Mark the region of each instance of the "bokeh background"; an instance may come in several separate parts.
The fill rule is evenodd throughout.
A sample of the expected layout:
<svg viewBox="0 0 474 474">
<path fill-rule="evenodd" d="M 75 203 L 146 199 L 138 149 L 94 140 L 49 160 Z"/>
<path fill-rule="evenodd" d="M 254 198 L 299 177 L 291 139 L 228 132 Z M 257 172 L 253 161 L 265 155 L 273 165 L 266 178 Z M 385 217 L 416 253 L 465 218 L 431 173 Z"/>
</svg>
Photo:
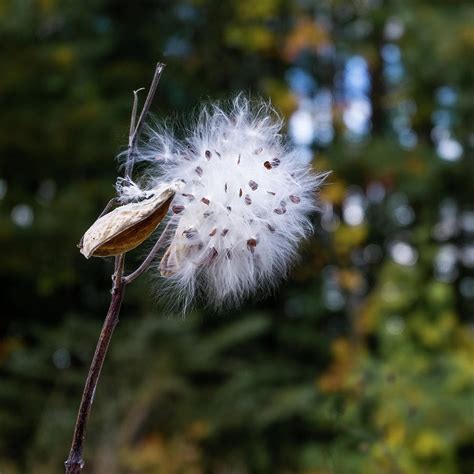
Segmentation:
<svg viewBox="0 0 474 474">
<path fill-rule="evenodd" d="M 270 99 L 287 119 L 289 137 L 318 171 L 334 170 L 321 193 L 323 213 L 314 219 L 318 232 L 302 246 L 302 259 L 277 294 L 224 315 L 195 310 L 185 318 L 169 313 L 157 302 L 147 277 L 130 286 L 93 407 L 86 448 L 86 473 L 115 474 L 421 474 L 473 473 L 474 465 L 474 273 L 474 210 L 473 119 L 474 9 L 471 2 L 431 0 L 163 0 L 1 0 L 0 5 L 0 277 L 1 299 L 0 340 L 0 473 L 61 474 L 83 385 L 109 299 L 111 261 L 83 259 L 75 245 L 113 193 L 117 154 L 126 146 L 132 90 L 149 84 L 156 60 L 168 63 L 152 110 L 157 118 L 184 121 L 202 100 L 225 98 L 241 90 Z M 128 259 L 130 269 L 140 260 L 141 250 Z"/>
</svg>

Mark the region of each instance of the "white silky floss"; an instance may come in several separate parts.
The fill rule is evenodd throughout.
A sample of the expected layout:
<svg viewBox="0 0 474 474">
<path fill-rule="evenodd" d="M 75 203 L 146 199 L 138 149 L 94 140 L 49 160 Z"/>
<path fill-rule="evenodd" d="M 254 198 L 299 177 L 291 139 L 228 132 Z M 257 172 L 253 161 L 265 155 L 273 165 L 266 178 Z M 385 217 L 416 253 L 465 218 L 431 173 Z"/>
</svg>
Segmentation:
<svg viewBox="0 0 474 474">
<path fill-rule="evenodd" d="M 178 290 L 182 304 L 186 307 L 198 297 L 215 308 L 230 305 L 237 305 L 246 297 L 261 288 L 270 289 L 287 275 L 290 264 L 295 258 L 299 242 L 313 230 L 308 215 L 317 209 L 316 191 L 326 175 L 317 175 L 299 157 L 296 150 L 284 142 L 281 135 L 282 121 L 267 103 L 255 107 L 246 99 L 239 95 L 232 103 L 228 113 L 215 104 L 204 108 L 185 142 L 179 142 L 166 130 L 151 131 L 149 141 L 139 152 L 136 161 L 145 161 L 153 165 L 148 171 L 148 184 L 143 191 L 120 186 L 119 191 L 145 195 L 162 186 L 180 184 L 170 208 L 169 223 L 173 230 L 173 236 L 160 264 L 160 274 Z"/>
</svg>

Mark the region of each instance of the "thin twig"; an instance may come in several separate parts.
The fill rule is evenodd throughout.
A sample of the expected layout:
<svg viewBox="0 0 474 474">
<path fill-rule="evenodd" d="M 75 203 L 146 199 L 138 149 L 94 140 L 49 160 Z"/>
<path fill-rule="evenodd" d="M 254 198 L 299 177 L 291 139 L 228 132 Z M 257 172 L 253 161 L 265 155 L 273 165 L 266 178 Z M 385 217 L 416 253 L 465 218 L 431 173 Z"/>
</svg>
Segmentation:
<svg viewBox="0 0 474 474">
<path fill-rule="evenodd" d="M 150 266 L 154 259 L 157 253 L 168 238 L 171 232 L 170 224 L 168 224 L 165 228 L 149 253 L 140 266 L 133 272 L 127 276 L 123 277 L 123 282 L 126 286 L 143 274 Z"/>
<path fill-rule="evenodd" d="M 65 463 L 66 474 L 80 474 L 84 465 L 83 455 L 85 435 L 92 404 L 100 375 L 114 330 L 117 324 L 126 284 L 123 277 L 125 254 L 115 256 L 111 302 L 102 328 L 91 365 L 89 370 L 80 405 L 75 425 L 73 439 L 68 459 Z M 132 108 L 126 167 L 124 177 L 129 180 L 133 169 L 133 159 L 138 138 L 155 93 L 164 65 L 158 63 L 146 100 L 137 123 L 136 119 L 138 102 L 138 91 L 134 91 L 134 100 Z M 105 214 L 117 202 L 115 198 L 108 203 L 101 216 Z M 147 267 L 141 270 L 148 258 L 147 258 L 132 276 L 140 270 L 140 275 Z M 157 247 L 158 241 L 153 248 Z"/>
<path fill-rule="evenodd" d="M 130 178 L 133 170 L 134 162 L 134 155 L 136 148 L 137 140 L 140 134 L 151 105 L 163 70 L 165 66 L 163 63 L 158 63 L 156 67 L 155 72 L 146 99 L 135 127 L 130 127 L 129 143 L 125 171 L 125 177 Z M 135 118 L 133 117 L 131 122 L 135 125 Z"/>
</svg>

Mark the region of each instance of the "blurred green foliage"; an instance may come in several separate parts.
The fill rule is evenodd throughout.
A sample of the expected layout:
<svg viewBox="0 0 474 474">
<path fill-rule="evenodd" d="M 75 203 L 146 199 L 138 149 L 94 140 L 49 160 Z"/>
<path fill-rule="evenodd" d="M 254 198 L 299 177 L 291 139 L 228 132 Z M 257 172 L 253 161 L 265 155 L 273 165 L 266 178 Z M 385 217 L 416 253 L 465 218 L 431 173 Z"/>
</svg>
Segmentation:
<svg viewBox="0 0 474 474">
<path fill-rule="evenodd" d="M 304 151 L 313 153 L 315 168 L 334 171 L 321 193 L 323 213 L 316 219 L 317 235 L 302 247 L 303 258 L 278 294 L 227 314 L 215 315 L 197 310 L 185 318 L 163 312 L 146 279 L 130 287 L 94 404 L 86 448 L 87 473 L 128 474 L 164 473 L 440 474 L 471 473 L 474 469 L 474 348 L 472 328 L 474 309 L 474 168 L 472 156 L 474 9 L 470 2 L 414 0 L 325 1 L 297 0 L 139 0 L 131 3 L 124 0 L 4 0 L 0 2 L 0 220 L 2 317 L 0 323 L 0 473 L 62 473 L 82 387 L 109 297 L 111 263 L 99 259 L 85 262 L 74 245 L 112 195 L 116 172 L 114 157 L 126 144 L 132 90 L 148 84 L 157 59 L 167 63 L 153 111 L 160 118 L 185 119 L 202 99 L 226 97 L 242 89 L 271 99 L 290 121 L 290 133 Z M 127 261 L 131 269 L 144 252 L 139 250 Z"/>
</svg>

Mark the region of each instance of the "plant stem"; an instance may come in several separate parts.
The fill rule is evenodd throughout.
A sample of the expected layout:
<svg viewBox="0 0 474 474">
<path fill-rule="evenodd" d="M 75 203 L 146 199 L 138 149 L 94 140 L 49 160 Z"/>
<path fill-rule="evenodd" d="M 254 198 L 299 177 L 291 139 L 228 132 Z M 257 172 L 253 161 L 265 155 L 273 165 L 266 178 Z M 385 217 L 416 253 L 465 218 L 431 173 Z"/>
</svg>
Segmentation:
<svg viewBox="0 0 474 474">
<path fill-rule="evenodd" d="M 138 90 L 134 92 L 134 103 L 133 107 L 129 139 L 127 158 L 125 168 L 125 178 L 131 178 L 134 164 L 134 157 L 137 141 L 146 118 L 147 113 L 148 113 L 153 99 L 162 73 L 165 66 L 163 63 L 157 63 L 154 75 L 143 107 L 135 126 L 135 122 L 137 107 L 137 96 Z"/>
<path fill-rule="evenodd" d="M 83 453 L 87 424 L 101 371 L 114 330 L 118 322 L 119 314 L 124 295 L 126 284 L 142 274 L 148 267 L 163 240 L 159 238 L 159 243 L 155 244 L 152 253 L 132 276 L 133 278 L 127 281 L 123 278 L 124 266 L 124 253 L 115 257 L 111 302 L 102 328 L 83 392 L 74 430 L 73 440 L 68 458 L 65 462 L 66 474 L 80 474 L 84 466 Z M 155 94 L 158 83 L 165 65 L 158 63 L 142 110 L 137 122 L 136 118 L 138 105 L 138 90 L 133 92 L 134 96 L 132 109 L 126 166 L 124 175 L 126 179 L 130 179 L 133 171 L 134 161 L 134 155 L 138 138 Z M 116 202 L 116 199 L 112 199 L 105 208 L 101 215 L 105 214 Z"/>
<path fill-rule="evenodd" d="M 83 455 L 83 449 L 86 429 L 88 420 L 98 381 L 112 335 L 118 322 L 118 318 L 124 294 L 125 286 L 122 280 L 123 256 L 120 256 L 115 259 L 120 260 L 119 265 L 119 269 L 115 276 L 112 291 L 111 301 L 100 335 L 89 371 L 82 397 L 74 431 L 73 439 L 68 459 L 65 463 L 66 470 L 66 474 L 79 474 L 84 466 Z"/>
<path fill-rule="evenodd" d="M 143 274 L 150 266 L 159 250 L 161 249 L 163 245 L 170 236 L 170 225 L 168 224 L 159 237 L 151 250 L 145 259 L 139 267 L 135 271 L 128 275 L 123 278 L 123 284 L 127 285 Z"/>
</svg>

